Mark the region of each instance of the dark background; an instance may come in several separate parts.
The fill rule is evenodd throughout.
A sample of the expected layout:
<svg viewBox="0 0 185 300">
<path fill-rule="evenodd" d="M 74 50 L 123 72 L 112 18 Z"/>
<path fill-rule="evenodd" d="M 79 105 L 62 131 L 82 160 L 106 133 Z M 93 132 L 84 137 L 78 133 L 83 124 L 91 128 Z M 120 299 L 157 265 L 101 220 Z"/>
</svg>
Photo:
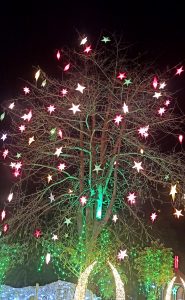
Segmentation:
<svg viewBox="0 0 185 300">
<path fill-rule="evenodd" d="M 126 1 L 100 1 L 41 1 L 7 1 L 6 5 L 1 3 L 0 12 L 0 102 L 17 95 L 22 85 L 20 78 L 31 80 L 33 77 L 33 67 L 38 65 L 48 73 L 52 75 L 57 65 L 55 56 L 56 50 L 64 46 L 75 47 L 78 42 L 78 32 L 87 35 L 91 41 L 95 41 L 99 38 L 101 33 L 107 36 L 111 33 L 115 33 L 122 36 L 125 41 L 129 44 L 133 44 L 135 49 L 140 53 L 145 52 L 149 59 L 156 61 L 157 68 L 163 70 L 168 67 L 184 64 L 185 58 L 185 21 L 183 3 L 164 1 Z M 185 228 L 185 224 L 184 220 L 178 220 L 168 217 L 161 222 L 165 234 L 166 245 L 172 246 L 176 254 L 180 254 L 181 267 L 182 271 L 185 271 L 183 260 L 185 253 L 185 241 L 184 236 Z M 171 89 L 175 91 L 179 90 L 177 97 L 182 109 L 185 111 L 185 75 L 182 73 L 181 79 L 174 83 Z M 4 191 L 8 185 L 6 176 L 5 177 L 3 170 L 0 175 L 0 197 L 4 197 Z"/>
</svg>

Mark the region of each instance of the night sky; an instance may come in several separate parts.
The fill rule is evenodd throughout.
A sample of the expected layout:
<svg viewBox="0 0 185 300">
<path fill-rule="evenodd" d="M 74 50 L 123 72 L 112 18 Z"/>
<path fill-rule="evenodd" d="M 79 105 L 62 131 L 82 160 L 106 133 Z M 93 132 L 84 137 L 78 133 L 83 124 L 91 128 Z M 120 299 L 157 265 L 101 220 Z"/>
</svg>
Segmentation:
<svg viewBox="0 0 185 300">
<path fill-rule="evenodd" d="M 182 3 L 163 1 L 135 1 L 118 1 L 114 0 L 100 1 L 57 1 L 41 1 L 26 1 L 21 4 L 22 1 L 6 1 L 6 4 L 1 4 L 0 15 L 0 102 L 17 95 L 22 85 L 20 78 L 32 80 L 33 76 L 33 66 L 39 66 L 49 74 L 47 75 L 53 75 L 54 70 L 57 66 L 55 55 L 56 49 L 60 49 L 64 46 L 76 47 L 78 40 L 78 32 L 89 36 L 91 41 L 96 43 L 101 33 L 108 36 L 109 34 L 114 33 L 121 35 L 128 44 L 133 44 L 138 53 L 142 52 L 146 53 L 151 60 L 156 61 L 157 67 L 163 71 L 167 66 L 172 67 L 176 65 L 185 65 L 185 30 L 183 0 Z M 179 100 L 185 112 L 185 75 L 183 74 L 182 79 L 174 88 L 180 89 L 179 96 Z M 178 230 L 182 233 L 179 228 L 173 230 L 174 238 L 178 237 Z M 180 251 L 185 245 L 181 244 Z"/>
<path fill-rule="evenodd" d="M 134 45 L 138 52 L 147 52 L 153 60 L 157 59 L 157 62 L 162 68 L 168 65 L 172 66 L 183 62 L 185 57 L 184 9 L 183 4 L 167 1 L 110 1 L 40 1 L 27 1 L 21 5 L 21 1 L 3 1 L 8 3 L 1 5 L 0 14 L 0 40 L 1 44 L 0 51 L 0 102 L 9 96 L 16 95 L 20 82 L 19 78 L 29 79 L 32 78 L 33 67 L 38 65 L 48 72 L 57 65 L 54 56 L 54 52 L 59 48 L 64 46 L 75 47 L 78 40 L 78 36 L 77 32 L 88 35 L 92 41 L 96 41 L 99 37 L 101 33 L 116 33 L 122 36 L 126 42 Z"/>
</svg>

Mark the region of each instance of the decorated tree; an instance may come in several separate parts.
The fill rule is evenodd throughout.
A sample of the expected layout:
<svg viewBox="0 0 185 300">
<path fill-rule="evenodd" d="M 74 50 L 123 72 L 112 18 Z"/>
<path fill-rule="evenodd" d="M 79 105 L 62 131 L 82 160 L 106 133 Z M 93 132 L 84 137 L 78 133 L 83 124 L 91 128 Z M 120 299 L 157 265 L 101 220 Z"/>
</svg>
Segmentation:
<svg viewBox="0 0 185 300">
<path fill-rule="evenodd" d="M 129 58 L 129 48 L 114 38 L 103 37 L 96 45 L 83 36 L 74 50 L 65 49 L 56 51 L 56 59 L 59 65 L 59 75 L 57 79 L 51 78 L 39 67 L 34 70 L 34 82 L 23 82 L 22 90 L 17 98 L 4 102 L 4 111 L 1 115 L 1 120 L 7 124 L 7 130 L 3 131 L 1 137 L 2 147 L 1 158 L 12 171 L 12 186 L 1 213 L 3 237 L 10 241 L 23 241 L 31 252 L 35 249 L 42 255 L 42 262 L 53 260 L 60 274 L 64 275 L 64 268 L 78 277 L 81 272 L 96 259 L 100 265 L 109 261 L 119 265 L 133 244 L 141 243 L 150 237 L 149 222 L 153 223 L 158 216 L 158 206 L 167 200 L 172 206 L 177 217 L 182 215 L 181 207 L 184 203 L 184 161 L 182 125 L 184 121 L 184 115 L 177 110 L 177 102 L 170 88 L 169 79 L 179 77 L 183 71 L 183 66 L 174 67 L 164 73 L 155 70 L 152 64 L 148 65 L 143 62 L 143 58 Z M 122 266 L 123 278 L 125 272 Z"/>
<path fill-rule="evenodd" d="M 141 285 L 141 290 L 144 292 L 148 299 L 158 299 L 160 296 L 161 288 L 165 287 L 167 283 L 172 279 L 174 275 L 173 270 L 173 254 L 171 249 L 164 247 L 161 243 L 161 246 L 158 242 L 154 242 L 150 247 L 146 247 L 138 253 L 138 257 L 135 260 L 135 268 L 137 271 L 138 279 Z"/>
</svg>

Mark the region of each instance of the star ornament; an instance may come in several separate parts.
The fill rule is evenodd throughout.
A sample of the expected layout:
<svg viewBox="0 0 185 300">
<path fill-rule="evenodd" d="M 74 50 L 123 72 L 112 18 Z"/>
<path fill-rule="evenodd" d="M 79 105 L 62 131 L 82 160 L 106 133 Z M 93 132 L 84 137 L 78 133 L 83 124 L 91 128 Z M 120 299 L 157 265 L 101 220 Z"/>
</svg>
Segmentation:
<svg viewBox="0 0 185 300">
<path fill-rule="evenodd" d="M 176 188 L 176 184 L 171 186 L 170 194 L 168 195 L 172 195 L 173 202 L 175 199 L 175 195 L 177 192 Z"/>
<path fill-rule="evenodd" d="M 120 250 L 117 256 L 117 257 L 120 261 L 123 260 L 124 260 L 124 258 L 128 256 L 126 252 L 128 250 Z"/>
<path fill-rule="evenodd" d="M 35 141 L 34 136 L 33 136 L 29 138 L 28 144 L 30 145 Z"/>
<path fill-rule="evenodd" d="M 161 117 L 165 112 L 166 111 L 164 107 L 160 107 L 162 108 L 159 108 L 158 113 Z"/>
<path fill-rule="evenodd" d="M 36 82 L 37 82 L 39 78 L 41 73 L 40 68 L 35 74 L 35 78 Z"/>
<path fill-rule="evenodd" d="M 87 54 L 92 51 L 91 45 L 89 46 L 88 46 L 84 49 L 84 53 L 88 53 Z"/>
<path fill-rule="evenodd" d="M 134 160 L 134 165 L 135 166 L 131 167 L 137 169 L 138 174 L 140 170 L 143 170 L 143 167 L 141 166 L 142 162 L 135 162 Z"/>
<path fill-rule="evenodd" d="M 75 114 L 77 113 L 75 112 L 80 112 L 81 110 L 79 108 L 80 104 L 76 105 L 72 103 L 72 107 L 68 110 L 72 110 L 74 115 Z"/>
<path fill-rule="evenodd" d="M 9 201 L 7 202 L 11 202 L 13 198 L 13 193 L 10 193 L 8 196 L 7 200 Z"/>
<path fill-rule="evenodd" d="M 52 235 L 52 240 L 55 240 L 53 241 L 58 240 L 58 236 L 55 234 Z"/>
<path fill-rule="evenodd" d="M 69 225 L 72 224 L 71 218 L 65 218 L 64 224 L 66 224 L 68 228 L 68 224 Z"/>
<path fill-rule="evenodd" d="M 61 171 L 65 170 L 66 166 L 65 163 L 60 163 L 58 166 L 59 171 Z"/>
<path fill-rule="evenodd" d="M 121 73 L 121 71 L 117 77 L 118 79 L 122 80 L 126 78 L 126 72 Z"/>
<path fill-rule="evenodd" d="M 49 184 L 51 180 L 52 182 L 52 175 L 48 174 L 47 179 L 47 180 Z"/>
<path fill-rule="evenodd" d="M 19 125 L 19 129 L 21 132 L 22 134 L 24 132 L 26 128 L 25 125 L 21 125 L 20 127 Z"/>
<path fill-rule="evenodd" d="M 114 214 L 112 218 L 112 220 L 115 224 L 117 222 L 118 218 L 117 214 Z"/>
<path fill-rule="evenodd" d="M 68 93 L 67 89 L 62 89 L 61 93 L 63 97 Z"/>
<path fill-rule="evenodd" d="M 136 200 L 135 202 L 136 197 L 135 193 L 129 193 L 128 197 L 127 195 L 128 202 L 130 202 L 130 204 L 135 204 Z"/>
<path fill-rule="evenodd" d="M 161 83 L 160 84 L 159 89 L 164 89 L 166 85 L 166 84 L 167 83 L 163 82 Z"/>
<path fill-rule="evenodd" d="M 101 165 L 95 164 L 95 167 L 93 171 L 94 171 L 98 174 L 99 171 L 102 171 Z"/>
<path fill-rule="evenodd" d="M 28 87 L 24 87 L 23 90 L 25 94 L 26 95 L 30 93 L 30 89 Z"/>
<path fill-rule="evenodd" d="M 183 66 L 181 66 L 181 67 L 176 69 L 176 71 L 175 75 L 180 75 L 184 70 L 183 71 Z"/>
<path fill-rule="evenodd" d="M 49 198 L 51 203 L 55 201 L 55 197 L 52 193 L 51 191 L 50 196 Z"/>
<path fill-rule="evenodd" d="M 158 84 L 158 83 L 156 75 L 153 79 L 152 86 L 153 84 L 154 89 L 156 89 Z"/>
<path fill-rule="evenodd" d="M 119 127 L 119 125 L 123 118 L 121 115 L 117 115 L 114 119 L 115 125 L 116 123 Z"/>
<path fill-rule="evenodd" d="M 6 158 L 9 152 L 9 151 L 10 150 L 6 149 L 4 150 L 2 155 L 4 159 Z"/>
<path fill-rule="evenodd" d="M 182 214 L 182 210 L 179 210 L 175 209 L 175 211 L 174 215 L 179 219 L 180 216 L 185 216 Z"/>
<path fill-rule="evenodd" d="M 24 114 L 21 118 L 25 121 L 26 120 L 29 122 L 31 120 L 32 116 L 32 111 L 30 110 L 28 114 Z"/>
<path fill-rule="evenodd" d="M 7 138 L 7 134 L 2 134 L 1 139 L 1 140 L 5 141 Z"/>
<path fill-rule="evenodd" d="M 128 107 L 125 103 L 124 101 L 124 104 L 122 108 L 124 113 L 125 113 L 125 114 L 129 112 Z"/>
<path fill-rule="evenodd" d="M 156 93 L 152 96 L 157 99 L 162 96 L 160 92 L 154 92 Z"/>
<path fill-rule="evenodd" d="M 79 91 L 79 92 L 83 93 L 83 90 L 86 88 L 78 83 L 77 88 L 75 90 Z"/>
<path fill-rule="evenodd" d="M 155 212 L 150 215 L 150 220 L 151 218 L 152 223 L 156 220 L 157 216 L 157 214 Z"/>
<path fill-rule="evenodd" d="M 112 40 L 108 37 L 103 36 L 102 40 L 101 41 L 105 43 L 106 45 L 106 43 L 111 41 Z"/>
<path fill-rule="evenodd" d="M 183 139 L 183 135 L 179 135 L 179 137 L 178 138 L 180 143 L 182 144 Z"/>
<path fill-rule="evenodd" d="M 54 156 L 55 154 L 58 158 L 62 152 L 62 148 L 64 147 L 59 147 L 61 148 L 56 148 L 56 150 L 54 154 Z"/>
<path fill-rule="evenodd" d="M 140 127 L 138 130 L 138 132 L 141 136 L 147 138 L 145 137 L 149 137 L 148 136 L 149 125 L 148 125 L 144 127 Z"/>
<path fill-rule="evenodd" d="M 82 196 L 80 199 L 80 202 L 82 206 L 86 205 L 87 201 L 87 197 L 86 196 Z"/>
<path fill-rule="evenodd" d="M 14 102 L 10 104 L 9 107 L 11 110 L 13 109 L 15 105 Z"/>
<path fill-rule="evenodd" d="M 53 105 L 51 105 L 47 107 L 47 110 L 50 114 L 55 111 L 56 107 Z"/>
<path fill-rule="evenodd" d="M 87 41 L 87 37 L 85 37 L 81 40 L 80 45 L 85 45 Z"/>
</svg>

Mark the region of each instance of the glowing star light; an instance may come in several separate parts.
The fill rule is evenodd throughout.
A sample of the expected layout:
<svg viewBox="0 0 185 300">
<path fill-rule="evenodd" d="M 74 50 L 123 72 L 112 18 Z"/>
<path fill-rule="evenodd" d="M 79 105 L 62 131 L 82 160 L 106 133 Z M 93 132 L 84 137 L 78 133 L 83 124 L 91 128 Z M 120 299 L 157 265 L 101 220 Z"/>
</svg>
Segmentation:
<svg viewBox="0 0 185 300">
<path fill-rule="evenodd" d="M 142 162 L 135 162 L 134 160 L 134 166 L 132 168 L 138 169 L 137 170 L 138 173 L 140 170 L 143 170 L 143 167 L 141 166 Z"/>
<path fill-rule="evenodd" d="M 79 92 L 83 93 L 83 90 L 86 88 L 78 83 L 77 88 L 75 90 L 79 91 Z"/>
<path fill-rule="evenodd" d="M 112 220 L 115 224 L 117 222 L 118 218 L 117 214 L 114 214 L 112 218 Z"/>
<path fill-rule="evenodd" d="M 4 150 L 2 155 L 4 159 L 6 158 L 9 152 L 9 151 L 10 150 L 6 149 Z"/>
<path fill-rule="evenodd" d="M 56 107 L 53 105 L 49 105 L 51 106 L 47 107 L 47 110 L 50 114 L 55 111 Z"/>
<path fill-rule="evenodd" d="M 40 237 L 42 233 L 40 229 L 36 229 L 34 233 L 34 235 L 37 239 L 38 238 Z"/>
<path fill-rule="evenodd" d="M 25 94 L 26 95 L 30 93 L 30 89 L 28 87 L 24 87 L 23 90 Z"/>
<path fill-rule="evenodd" d="M 157 77 L 155 76 L 153 80 L 152 84 L 154 88 L 155 89 L 156 89 L 158 84 Z"/>
<path fill-rule="evenodd" d="M 7 134 L 2 134 L 1 139 L 1 140 L 5 141 L 7 138 Z"/>
<path fill-rule="evenodd" d="M 65 72 L 69 70 L 70 66 L 70 63 L 68 64 L 64 67 L 64 70 Z"/>
<path fill-rule="evenodd" d="M 105 43 L 106 45 L 106 43 L 111 41 L 109 37 L 106 37 L 104 35 L 101 41 Z"/>
<path fill-rule="evenodd" d="M 179 135 L 178 139 L 179 137 L 179 141 L 182 145 L 183 138 L 183 135 Z"/>
<path fill-rule="evenodd" d="M 61 94 L 63 95 L 61 96 L 65 96 L 68 92 L 67 89 L 62 89 Z"/>
<path fill-rule="evenodd" d="M 52 239 L 52 240 L 56 241 L 54 240 L 58 240 L 58 236 L 55 234 L 53 234 Z"/>
<path fill-rule="evenodd" d="M 75 112 L 80 112 L 81 110 L 79 108 L 80 104 L 76 105 L 72 103 L 72 107 L 68 110 L 72 110 L 74 115 L 75 114 L 77 113 Z"/>
<path fill-rule="evenodd" d="M 183 71 L 183 66 L 179 67 L 181 68 L 176 69 L 176 71 L 175 75 L 180 75 L 184 70 Z"/>
<path fill-rule="evenodd" d="M 167 83 L 164 82 L 160 83 L 159 89 L 165 89 L 163 88 L 167 85 L 165 84 Z"/>
<path fill-rule="evenodd" d="M 5 219 L 6 213 L 4 209 L 1 214 L 1 220 L 3 221 Z"/>
<path fill-rule="evenodd" d="M 150 219 L 151 219 L 153 223 L 157 217 L 157 214 L 155 212 L 150 215 Z"/>
<path fill-rule="evenodd" d="M 31 120 L 32 116 L 32 111 L 30 110 L 28 114 L 24 114 L 21 118 L 25 121 L 26 120 L 29 122 Z"/>
<path fill-rule="evenodd" d="M 35 141 L 34 136 L 33 136 L 29 138 L 28 144 L 30 145 Z"/>
<path fill-rule="evenodd" d="M 170 194 L 168 195 L 172 195 L 173 202 L 175 199 L 175 195 L 177 192 L 176 188 L 176 184 L 171 186 Z"/>
<path fill-rule="evenodd" d="M 51 255 L 52 254 L 48 253 L 46 255 L 45 261 L 46 259 L 46 263 L 47 265 L 50 261 L 51 259 Z"/>
<path fill-rule="evenodd" d="M 121 71 L 117 77 L 118 79 L 122 80 L 126 78 L 126 72 L 121 73 Z"/>
<path fill-rule="evenodd" d="M 54 154 L 54 156 L 55 154 L 58 158 L 62 152 L 62 148 L 64 147 L 59 147 L 61 148 L 56 148 L 56 150 Z"/>
<path fill-rule="evenodd" d="M 144 127 L 140 127 L 138 130 L 138 131 L 141 136 L 147 138 L 145 137 L 149 137 L 148 136 L 149 125 L 148 125 Z"/>
<path fill-rule="evenodd" d="M 63 135 L 62 130 L 59 129 L 58 132 L 59 137 L 62 139 Z"/>
<path fill-rule="evenodd" d="M 165 112 L 165 108 L 163 107 L 161 108 L 159 108 L 158 113 L 161 117 Z"/>
<path fill-rule="evenodd" d="M 160 92 L 154 92 L 156 93 L 152 96 L 157 99 L 162 96 Z"/>
<path fill-rule="evenodd" d="M 182 211 L 183 210 L 179 210 L 175 209 L 175 211 L 174 215 L 178 218 L 181 216 L 183 216 Z"/>
<path fill-rule="evenodd" d="M 94 171 L 98 174 L 99 171 L 102 171 L 101 165 L 95 164 L 95 167 L 93 171 Z"/>
<path fill-rule="evenodd" d="M 86 37 L 82 39 L 80 43 L 80 45 L 85 45 L 85 44 L 87 41 L 87 37 Z"/>
<path fill-rule="evenodd" d="M 65 218 L 64 224 L 66 224 L 68 228 L 68 224 L 69 225 L 72 224 L 71 218 Z"/>
<path fill-rule="evenodd" d="M 59 61 L 61 56 L 61 55 L 59 50 L 58 49 L 56 56 Z"/>
<path fill-rule="evenodd" d="M 52 182 L 52 175 L 48 174 L 47 178 L 48 184 L 51 180 Z"/>
<path fill-rule="evenodd" d="M 58 165 L 58 169 L 61 171 L 65 170 L 66 166 L 65 163 L 61 163 Z"/>
<path fill-rule="evenodd" d="M 87 46 L 84 51 L 84 52 L 88 54 L 88 53 L 92 51 L 91 46 Z"/>
<path fill-rule="evenodd" d="M 122 106 L 123 111 L 125 114 L 129 112 L 128 107 L 124 102 L 123 108 Z"/>
<path fill-rule="evenodd" d="M 14 102 L 10 104 L 9 107 L 11 109 L 13 109 L 15 105 Z"/>
<path fill-rule="evenodd" d="M 136 196 L 135 193 L 129 193 L 128 197 L 127 195 L 128 202 L 130 202 L 130 204 L 135 204 L 135 200 Z"/>
<path fill-rule="evenodd" d="M 20 128 L 19 129 L 21 132 L 22 134 L 24 132 L 26 127 L 24 126 L 26 125 L 22 125 L 18 127 Z"/>
<path fill-rule="evenodd" d="M 10 193 L 8 196 L 7 200 L 10 202 L 12 201 L 13 197 L 13 193 Z"/>
<path fill-rule="evenodd" d="M 35 78 L 36 82 L 37 82 L 40 76 L 40 72 L 41 74 L 40 68 L 35 74 Z"/>
<path fill-rule="evenodd" d="M 120 115 L 117 115 L 114 119 L 115 125 L 116 123 L 119 127 L 119 123 L 122 121 L 123 117 Z"/>
<path fill-rule="evenodd" d="M 51 203 L 55 201 L 55 197 L 52 193 L 51 191 L 50 196 L 49 198 Z"/>
<path fill-rule="evenodd" d="M 80 202 L 83 207 L 87 202 L 87 197 L 86 196 L 82 196 L 80 199 Z"/>
<path fill-rule="evenodd" d="M 170 102 L 170 100 L 166 100 L 164 104 L 165 106 L 169 106 Z"/>
<path fill-rule="evenodd" d="M 124 258 L 128 256 L 126 253 L 127 250 L 120 250 L 117 256 L 119 260 L 124 260 Z"/>
</svg>

